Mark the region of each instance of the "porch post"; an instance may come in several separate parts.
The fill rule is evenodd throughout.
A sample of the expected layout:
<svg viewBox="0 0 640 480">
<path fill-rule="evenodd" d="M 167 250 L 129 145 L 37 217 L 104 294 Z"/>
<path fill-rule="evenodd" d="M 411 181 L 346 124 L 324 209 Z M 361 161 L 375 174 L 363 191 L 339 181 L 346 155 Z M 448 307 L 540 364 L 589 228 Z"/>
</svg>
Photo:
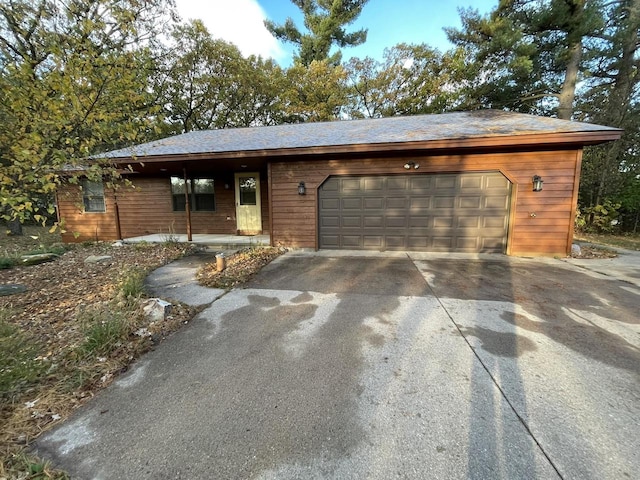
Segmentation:
<svg viewBox="0 0 640 480">
<path fill-rule="evenodd" d="M 187 239 L 190 243 L 192 240 L 192 230 L 191 219 L 190 200 L 188 180 L 186 166 L 183 169 L 183 175 L 185 186 L 185 207 L 187 222 Z"/>
<path fill-rule="evenodd" d="M 122 240 L 121 228 L 120 215 L 118 202 L 117 195 L 114 190 L 114 211 L 116 227 L 116 235 L 118 240 Z"/>
</svg>

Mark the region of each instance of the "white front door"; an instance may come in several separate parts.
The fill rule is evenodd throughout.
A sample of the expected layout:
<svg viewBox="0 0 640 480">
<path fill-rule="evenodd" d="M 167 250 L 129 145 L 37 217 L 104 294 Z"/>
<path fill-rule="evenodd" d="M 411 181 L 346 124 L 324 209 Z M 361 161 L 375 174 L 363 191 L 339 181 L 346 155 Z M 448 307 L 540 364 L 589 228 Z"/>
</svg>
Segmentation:
<svg viewBox="0 0 640 480">
<path fill-rule="evenodd" d="M 260 180 L 259 173 L 249 172 L 247 173 L 235 173 L 235 180 L 236 211 L 237 227 L 238 235 L 254 235 L 262 233 L 261 209 L 260 188 Z"/>
</svg>

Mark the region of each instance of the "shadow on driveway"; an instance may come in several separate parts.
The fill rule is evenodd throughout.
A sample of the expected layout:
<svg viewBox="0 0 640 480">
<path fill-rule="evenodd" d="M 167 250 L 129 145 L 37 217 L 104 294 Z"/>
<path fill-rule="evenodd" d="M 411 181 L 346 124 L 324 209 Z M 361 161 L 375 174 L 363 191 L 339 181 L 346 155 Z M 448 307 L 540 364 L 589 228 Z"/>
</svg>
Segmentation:
<svg viewBox="0 0 640 480">
<path fill-rule="evenodd" d="M 244 288 L 231 291 L 215 301 L 188 326 L 146 356 L 129 372 L 63 425 L 44 435 L 37 443 L 38 452 L 69 471 L 73 478 L 263 478 L 558 478 L 557 468 L 565 478 L 621 478 L 638 470 L 638 360 L 633 350 L 639 332 L 629 313 L 636 294 L 612 285 L 583 283 L 583 274 L 533 261 L 412 260 L 408 257 L 360 257 L 286 254 L 269 265 Z"/>
</svg>

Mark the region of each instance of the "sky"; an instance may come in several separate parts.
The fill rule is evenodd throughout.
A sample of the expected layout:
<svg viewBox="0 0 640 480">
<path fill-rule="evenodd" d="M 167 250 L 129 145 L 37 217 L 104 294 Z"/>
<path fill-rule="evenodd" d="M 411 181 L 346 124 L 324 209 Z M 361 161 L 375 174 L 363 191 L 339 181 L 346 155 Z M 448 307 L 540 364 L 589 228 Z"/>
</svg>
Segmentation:
<svg viewBox="0 0 640 480">
<path fill-rule="evenodd" d="M 358 19 L 346 31 L 368 28 L 367 40 L 362 46 L 343 49 L 343 59 L 368 56 L 381 60 L 385 48 L 401 43 L 425 43 L 442 51 L 451 47 L 443 30 L 444 27 L 460 27 L 458 8 L 473 8 L 485 14 L 497 5 L 498 0 L 369 0 Z M 270 19 L 279 24 L 284 23 L 287 17 L 292 17 L 296 24 L 302 27 L 302 16 L 299 10 L 288 0 L 176 0 L 178 11 L 184 20 L 196 18 L 201 19 L 215 38 L 221 38 L 237 45 L 245 57 L 254 54 L 273 58 L 283 66 L 287 66 L 291 63 L 295 46 L 278 41 L 264 28 L 263 19 Z"/>
</svg>

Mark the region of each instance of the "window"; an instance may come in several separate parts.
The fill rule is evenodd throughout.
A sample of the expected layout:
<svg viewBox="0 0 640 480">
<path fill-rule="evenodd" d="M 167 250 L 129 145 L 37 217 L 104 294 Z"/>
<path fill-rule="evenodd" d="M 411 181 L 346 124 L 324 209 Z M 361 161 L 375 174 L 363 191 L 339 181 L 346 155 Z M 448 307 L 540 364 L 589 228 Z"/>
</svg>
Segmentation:
<svg viewBox="0 0 640 480">
<path fill-rule="evenodd" d="M 102 181 L 91 181 L 84 178 L 81 182 L 84 210 L 86 212 L 106 212 L 104 194 L 104 187 Z"/>
<path fill-rule="evenodd" d="M 190 201 L 190 208 L 194 211 L 215 211 L 214 179 L 188 179 L 186 185 L 184 179 L 179 177 L 171 177 L 172 202 L 174 211 L 186 211 L 185 187 L 189 195 Z"/>
<path fill-rule="evenodd" d="M 240 195 L 240 205 L 256 205 L 256 177 L 239 177 Z"/>
</svg>

